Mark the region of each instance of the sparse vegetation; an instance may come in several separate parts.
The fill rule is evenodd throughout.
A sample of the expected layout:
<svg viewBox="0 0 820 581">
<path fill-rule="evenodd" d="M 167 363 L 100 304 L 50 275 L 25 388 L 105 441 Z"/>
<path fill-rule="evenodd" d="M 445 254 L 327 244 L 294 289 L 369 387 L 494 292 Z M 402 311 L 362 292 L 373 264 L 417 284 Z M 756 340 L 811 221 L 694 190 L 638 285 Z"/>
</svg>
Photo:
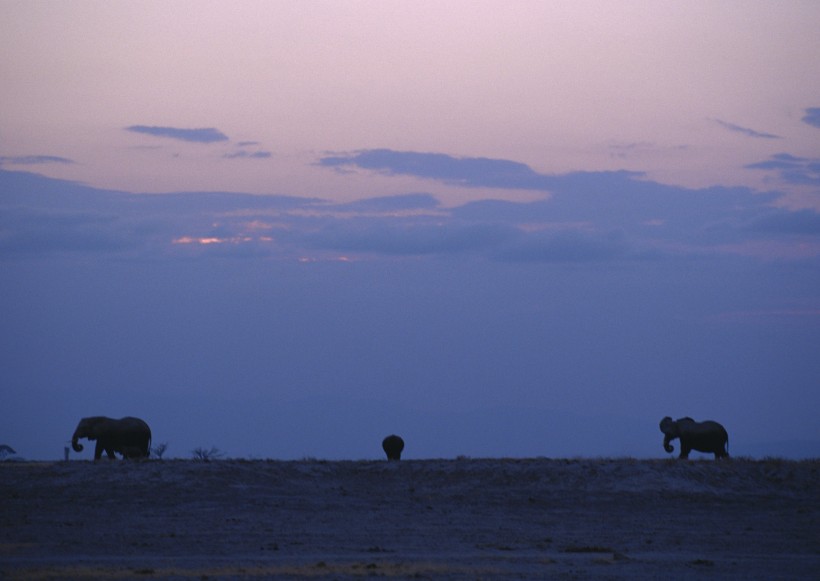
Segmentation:
<svg viewBox="0 0 820 581">
<path fill-rule="evenodd" d="M 224 457 L 224 453 L 213 445 L 211 448 L 197 447 L 191 452 L 194 459 L 199 461 L 208 462 Z"/>
<path fill-rule="evenodd" d="M 712 560 L 704 559 L 697 559 L 690 562 L 690 565 L 699 566 L 705 566 L 709 567 L 714 566 L 714 562 Z"/>
<path fill-rule="evenodd" d="M 714 577 L 807 579 L 817 577 L 816 523 L 820 512 L 816 498 L 820 461 L 701 461 L 633 460 L 431 459 L 390 466 L 374 460 L 251 460 L 226 458 L 206 464 L 202 459 L 221 455 L 219 449 L 207 445 L 192 459 L 184 447 L 182 460 L 140 465 L 32 462 L 13 466 L 0 462 L 0 522 L 0 547 L 22 547 L 26 553 L 1 565 L 4 577 L 23 579 L 297 578 L 556 579 L 612 577 L 621 579 Z M 94 530 L 96 549 L 77 563 L 77 536 Z M 96 495 L 101 478 L 107 486 L 103 500 Z M 597 467 L 596 477 L 589 478 L 589 464 Z"/>
<path fill-rule="evenodd" d="M 152 448 L 152 452 L 157 458 L 161 460 L 168 447 L 168 442 L 164 442 L 158 444 Z"/>
<path fill-rule="evenodd" d="M 568 553 L 613 553 L 615 552 L 612 548 L 599 546 L 570 546 L 563 549 L 563 552 Z"/>
</svg>

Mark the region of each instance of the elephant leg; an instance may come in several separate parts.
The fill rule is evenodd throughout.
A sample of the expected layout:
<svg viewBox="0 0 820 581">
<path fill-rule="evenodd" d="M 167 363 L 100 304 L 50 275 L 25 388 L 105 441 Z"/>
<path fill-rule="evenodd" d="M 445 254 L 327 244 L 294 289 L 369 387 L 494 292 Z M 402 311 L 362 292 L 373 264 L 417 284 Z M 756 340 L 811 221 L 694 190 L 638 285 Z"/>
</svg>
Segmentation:
<svg viewBox="0 0 820 581">
<path fill-rule="evenodd" d="M 103 445 L 103 449 L 105 450 L 105 453 L 109 460 L 116 460 L 117 458 L 114 454 L 115 450 L 113 446 L 107 445 Z"/>
<path fill-rule="evenodd" d="M 687 460 L 690 452 L 691 450 L 692 449 L 682 444 L 681 446 L 681 450 L 679 455 L 679 459 Z"/>
</svg>

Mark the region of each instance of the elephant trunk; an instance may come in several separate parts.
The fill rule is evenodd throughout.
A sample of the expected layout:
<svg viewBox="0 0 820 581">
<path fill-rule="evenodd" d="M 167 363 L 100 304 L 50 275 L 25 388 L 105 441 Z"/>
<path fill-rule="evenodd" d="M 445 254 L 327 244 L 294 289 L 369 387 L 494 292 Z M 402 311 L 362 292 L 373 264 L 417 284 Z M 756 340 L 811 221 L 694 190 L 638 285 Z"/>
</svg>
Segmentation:
<svg viewBox="0 0 820 581">
<path fill-rule="evenodd" d="M 83 445 L 79 443 L 79 436 L 77 432 L 75 432 L 72 438 L 72 447 L 75 452 L 80 452 L 84 449 Z"/>
<path fill-rule="evenodd" d="M 670 435 L 666 434 L 663 443 L 664 450 L 668 453 L 670 453 L 674 452 L 674 448 L 670 443 L 673 438 Z"/>
</svg>

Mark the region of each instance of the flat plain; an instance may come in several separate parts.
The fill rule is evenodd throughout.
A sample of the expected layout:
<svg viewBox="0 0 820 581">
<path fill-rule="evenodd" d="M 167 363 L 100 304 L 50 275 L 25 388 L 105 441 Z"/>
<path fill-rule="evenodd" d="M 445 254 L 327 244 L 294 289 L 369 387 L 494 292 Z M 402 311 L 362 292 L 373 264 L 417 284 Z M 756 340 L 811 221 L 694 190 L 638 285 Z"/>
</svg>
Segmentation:
<svg viewBox="0 0 820 581">
<path fill-rule="evenodd" d="M 820 461 L 753 460 L 515 459 L 458 459 L 446 460 L 359 461 L 189 460 L 30 462 L 0 462 L 0 579 L 352 579 L 366 577 L 402 579 L 816 579 L 820 566 Z"/>
</svg>

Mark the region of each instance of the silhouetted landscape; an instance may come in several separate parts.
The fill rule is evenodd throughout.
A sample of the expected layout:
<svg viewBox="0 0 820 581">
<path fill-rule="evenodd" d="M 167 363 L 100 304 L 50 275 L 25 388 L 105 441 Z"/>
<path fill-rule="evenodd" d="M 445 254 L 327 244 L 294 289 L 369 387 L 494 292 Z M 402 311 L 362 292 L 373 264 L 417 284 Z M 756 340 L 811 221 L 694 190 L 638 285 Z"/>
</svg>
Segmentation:
<svg viewBox="0 0 820 581">
<path fill-rule="evenodd" d="M 820 2 L 269 1 L 11 2 L 0 6 L 0 580 L 411 579 L 816 580 L 820 571 L 820 123 Z"/>
<path fill-rule="evenodd" d="M 634 578 L 790 579 L 813 578 L 820 569 L 820 461 L 757 460 L 507 459 L 458 458 L 450 460 L 354 461 L 186 460 L 34 462 L 0 463 L 0 577 L 15 579 L 156 579 L 295 578 L 343 579 L 363 577 L 453 579 Z"/>
</svg>

